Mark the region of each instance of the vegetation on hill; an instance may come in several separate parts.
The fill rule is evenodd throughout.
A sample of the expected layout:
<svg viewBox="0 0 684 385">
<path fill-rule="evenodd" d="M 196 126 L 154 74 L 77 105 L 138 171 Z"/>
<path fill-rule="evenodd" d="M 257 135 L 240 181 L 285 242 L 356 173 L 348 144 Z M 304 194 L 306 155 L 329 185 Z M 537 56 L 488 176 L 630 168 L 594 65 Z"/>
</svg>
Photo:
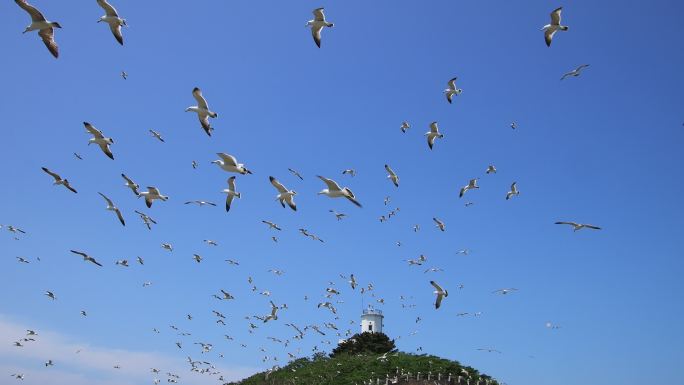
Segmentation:
<svg viewBox="0 0 684 385">
<path fill-rule="evenodd" d="M 442 373 L 443 379 L 451 373 L 455 377 L 459 375 L 471 379 L 471 384 L 476 384 L 479 380 L 486 381 L 491 385 L 499 385 L 491 377 L 480 373 L 474 368 L 462 365 L 458 362 L 424 354 L 419 355 L 394 351 L 394 342 L 383 334 L 377 333 L 373 337 L 360 335 L 352 337 L 357 339 L 356 343 L 349 342 L 340 344 L 329 357 L 320 351 L 309 358 L 305 357 L 294 360 L 284 367 L 256 374 L 233 384 L 254 385 L 360 385 L 376 378 L 384 379 L 388 376 L 393 378 L 400 374 L 411 373 L 413 378 L 420 371 L 425 379 L 429 371 L 435 380 L 438 373 Z M 392 347 L 381 352 L 376 351 L 380 346 Z M 354 353 L 359 350 L 363 353 Z"/>
<path fill-rule="evenodd" d="M 396 348 L 394 340 L 390 340 L 388 336 L 383 333 L 377 333 L 363 332 L 365 333 L 356 334 L 350 338 L 340 343 L 332 352 L 330 356 L 335 357 L 344 354 L 353 355 L 371 353 L 376 353 L 380 354 L 388 352 L 394 352 Z"/>
</svg>

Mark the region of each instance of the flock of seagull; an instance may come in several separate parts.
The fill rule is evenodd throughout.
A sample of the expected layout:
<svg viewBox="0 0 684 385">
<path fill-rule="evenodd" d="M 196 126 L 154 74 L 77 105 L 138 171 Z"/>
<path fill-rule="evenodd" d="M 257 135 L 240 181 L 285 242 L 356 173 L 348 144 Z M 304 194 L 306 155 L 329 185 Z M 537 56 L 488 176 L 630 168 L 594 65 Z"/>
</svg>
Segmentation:
<svg viewBox="0 0 684 385">
<path fill-rule="evenodd" d="M 25 0 L 15 0 L 16 4 L 30 15 L 31 23 L 24 32 L 36 31 L 52 55 L 57 59 L 59 51 L 55 38 L 55 29 L 61 28 L 61 24 L 47 20 L 40 11 Z M 293 323 L 286 324 L 297 332 L 294 336 L 278 338 L 268 337 L 287 349 L 293 341 L 302 339 L 311 332 L 325 336 L 327 331 L 343 339 L 353 334 L 351 328 L 344 332 L 333 321 L 320 325 L 308 325 L 301 328 Z M 211 137 L 213 129 L 209 120 L 219 117 L 217 113 L 211 110 L 200 89 L 196 86 L 191 93 L 197 104 L 189 107 L 184 111 L 196 113 L 202 129 Z M 156 201 L 165 202 L 170 198 L 163 194 L 158 187 L 149 186 L 144 190 L 132 179 L 122 172 L 125 187 L 131 190 L 135 198 L 143 198 L 148 210 Z M 332 198 L 343 198 L 359 208 L 363 207 L 351 189 L 330 178 L 317 175 L 325 188 L 317 193 Z M 122 26 L 127 26 L 125 19 L 121 18 L 115 8 L 105 0 L 96 0 L 106 13 L 97 21 L 107 23 L 118 44 L 124 45 Z M 96 144 L 104 155 L 113 161 L 115 141 L 89 122 L 83 122 L 86 132 L 91 135 L 87 145 Z M 297 211 L 296 190 L 287 187 L 274 176 L 269 176 L 270 183 L 276 191 L 275 199 L 282 207 Z M 211 162 L 223 171 L 244 176 L 253 173 L 233 155 L 221 152 L 216 154 L 220 158 Z M 341 290 L 335 287 L 335 282 L 331 281 L 322 294 L 326 299 L 317 304 L 316 308 L 329 310 L 334 320 L 340 320 L 335 304 L 342 303 Z M 246 316 L 250 334 L 258 327 L 257 320 L 263 324 L 279 320 L 279 312 L 287 309 L 287 304 L 277 305 L 273 300 L 269 300 L 269 308 L 265 315 Z M 314 18 L 305 24 L 310 28 L 316 46 L 321 48 L 322 32 L 325 28 L 332 28 L 334 24 L 326 20 L 323 7 L 313 10 Z M 561 24 L 561 7 L 550 13 L 551 22 L 542 28 L 546 44 L 549 48 L 557 31 L 568 31 L 568 27 Z M 226 196 L 225 211 L 229 212 L 235 200 L 243 198 L 236 185 L 236 176 L 230 176 L 227 180 L 227 187 L 220 191 Z M 224 381 L 223 377 L 213 364 L 206 361 L 197 361 L 187 358 L 192 371 L 218 376 L 219 381 Z M 361 285 L 352 273 L 349 277 L 340 273 L 340 277 L 353 291 L 360 287 L 361 294 L 368 293 L 375 297 L 373 284 Z M 69 180 L 46 167 L 42 167 L 43 171 L 51 177 L 54 185 L 61 186 L 75 194 L 79 193 Z M 440 309 L 444 300 L 448 298 L 448 290 L 434 280 L 429 280 L 435 296 L 434 309 Z M 436 140 L 444 138 L 436 121 L 429 124 L 429 130 L 424 134 L 430 151 L 434 148 Z M 105 202 L 105 210 L 111 211 L 123 227 L 127 225 L 122 212 L 110 198 L 102 192 L 98 192 Z M 447 83 L 447 88 L 442 90 L 449 104 L 453 103 L 454 97 L 463 94 L 456 84 L 458 77 L 453 77 Z M 554 224 L 571 226 L 575 232 L 584 229 L 601 230 L 598 226 L 570 221 L 558 221 Z M 103 263 L 84 251 L 69 250 L 73 254 L 80 257 L 88 264 L 103 268 Z M 459 199 L 480 188 L 476 177 L 460 188 Z M 385 163 L 386 177 L 397 189 L 400 185 L 400 177 L 389 165 Z M 142 211 L 134 210 L 149 231 L 157 223 L 152 217 Z M 27 335 L 13 344 L 18 348 L 36 340 L 34 331 L 28 330 Z M 560 80 L 578 76 L 590 65 L 584 64 L 562 76 Z M 222 288 L 219 294 L 212 294 L 218 301 L 230 301 L 236 297 Z M 509 200 L 520 195 L 517 182 L 513 182 L 504 199 Z M 248 282 L 254 292 L 267 297 L 271 296 L 271 291 L 258 289 L 250 276 Z M 406 260 L 410 266 L 422 266 L 428 258 L 421 254 L 418 258 Z M 199 200 L 184 201 L 184 205 L 217 206 L 214 202 Z M 11 225 L 0 225 L 17 237 L 21 236 L 27 232 Z M 324 243 L 323 239 L 302 227 L 299 232 L 306 237 Z M 201 353 L 207 353 L 212 350 L 214 343 L 196 342 L 201 348 Z M 274 365 L 272 371 L 279 366 L 276 353 L 264 357 L 263 362 L 271 361 Z M 445 221 L 433 216 L 436 228 L 442 232 L 446 231 Z M 283 231 L 279 225 L 267 220 L 261 220 L 270 230 Z M 505 295 L 519 290 L 515 288 L 501 288 L 491 293 Z M 177 383 L 181 377 L 174 373 L 167 373 L 167 383 Z M 150 136 L 161 142 L 166 142 L 159 132 L 149 129 Z M 355 169 L 345 169 L 340 175 L 352 178 L 357 174 Z M 411 123 L 403 121 L 400 127 L 401 133 L 407 133 L 411 128 Z M 399 212 L 398 208 L 379 218 L 382 223 Z M 347 214 L 329 210 L 338 221 L 345 220 Z M 217 324 L 225 324 L 223 314 L 214 310 Z M 486 175 L 497 174 L 495 165 L 488 165 L 485 171 Z M 305 179 L 296 169 L 288 168 L 289 172 L 301 181 Z M 127 259 L 114 261 L 116 266 L 131 267 Z M 53 301 L 58 299 L 53 291 L 45 290 L 44 295 Z M 173 244 L 165 243 L 160 246 L 168 252 L 174 252 Z M 275 276 L 283 276 L 285 272 L 279 269 L 269 269 Z M 423 272 L 428 273 L 444 271 L 440 268 L 432 267 Z M 479 348 L 480 351 L 502 353 L 494 348 Z M 203 256 L 193 253 L 193 259 L 198 263 L 202 262 Z M 239 262 L 233 259 L 226 259 L 228 265 L 239 266 Z M 219 246 L 216 241 L 206 239 L 205 243 L 210 246 Z M 22 381 L 26 375 L 16 372 L 13 377 Z M 288 352 L 288 358 L 295 358 L 300 351 Z M 31 263 L 23 257 L 17 257 L 18 263 Z M 376 298 L 376 303 L 382 306 L 385 302 L 384 298 Z M 140 265 L 146 264 L 140 256 L 135 261 Z M 458 254 L 468 255 L 471 250 L 463 249 Z M 180 349 L 184 349 L 181 340 L 174 343 Z M 402 303 L 402 307 L 414 307 L 416 304 Z M 560 327 L 547 322 L 547 327 L 556 329 Z M 45 363 L 46 367 L 55 365 L 50 359 Z M 154 375 L 160 374 L 160 369 L 152 368 Z M 331 340 L 322 340 L 322 344 L 331 345 Z M 420 226 L 416 224 L 412 231 L 419 232 Z M 80 316 L 87 317 L 87 312 L 83 309 Z M 124 80 L 129 76 L 122 71 L 121 75 Z M 391 201 L 387 196 L 384 201 L 385 206 Z M 73 153 L 78 160 L 84 159 L 78 154 Z M 144 282 L 143 287 L 149 286 L 152 282 Z M 224 335 L 228 341 L 234 339 L 228 335 Z M 469 207 L 473 202 L 466 202 L 464 206 Z M 357 320 L 350 320 L 349 325 L 355 324 Z M 278 238 L 273 235 L 272 240 L 277 243 Z M 511 128 L 516 129 L 516 123 L 512 122 Z M 193 168 L 197 168 L 197 162 L 193 161 Z M 191 335 L 187 331 L 178 335 Z M 463 317 L 470 313 L 458 313 Z M 179 331 L 173 324 L 172 329 Z M 313 352 L 320 348 L 315 346 Z"/>
</svg>

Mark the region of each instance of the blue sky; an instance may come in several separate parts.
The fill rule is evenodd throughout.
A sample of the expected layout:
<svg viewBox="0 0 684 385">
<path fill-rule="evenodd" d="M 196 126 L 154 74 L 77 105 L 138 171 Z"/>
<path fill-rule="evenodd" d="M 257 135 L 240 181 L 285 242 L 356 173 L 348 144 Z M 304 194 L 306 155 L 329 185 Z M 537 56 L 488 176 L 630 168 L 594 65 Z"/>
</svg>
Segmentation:
<svg viewBox="0 0 684 385">
<path fill-rule="evenodd" d="M 125 47 L 119 47 L 106 26 L 95 23 L 103 13 L 95 1 L 76 4 L 34 0 L 33 4 L 64 27 L 56 32 L 61 58 L 54 60 L 34 33 L 21 35 L 30 18 L 12 2 L 0 3 L 0 32 L 4 44 L 2 110 L 0 221 L 28 231 L 18 241 L 2 229 L 0 271 L 0 353 L 7 375 L 24 370 L 29 385 L 51 370 L 66 383 L 83 374 L 90 385 L 153 378 L 141 370 L 123 374 L 71 358 L 49 356 L 62 351 L 34 344 L 19 355 L 12 345 L 22 327 L 55 334 L 55 344 L 87 344 L 121 362 L 131 352 L 146 352 L 183 376 L 188 370 L 182 359 L 201 356 L 197 341 L 215 343 L 211 358 L 233 379 L 273 365 L 264 355 L 286 362 L 288 351 L 310 356 L 313 345 L 330 350 L 314 333 L 285 349 L 265 337 L 292 338 L 287 321 L 302 326 L 332 321 L 330 312 L 315 308 L 332 280 L 341 291 L 338 326 L 356 331 L 362 296 L 338 276 L 353 273 L 362 285 L 373 282 L 375 298 L 365 295 L 365 304 L 384 297 L 385 330 L 405 352 L 417 349 L 467 363 L 509 384 L 549 385 L 590 382 L 633 384 L 673 381 L 684 341 L 678 328 L 684 318 L 681 213 L 683 122 L 684 52 L 678 18 L 683 4 L 675 1 L 470 2 L 312 1 L 258 3 L 242 1 L 148 2 L 112 1 L 129 25 L 124 31 Z M 210 164 L 218 152 L 231 153 L 255 173 L 236 177 L 241 197 L 227 214 L 221 206 L 227 173 Z M 190 91 L 197 85 L 219 117 L 213 120 L 214 137 L 207 137 L 186 107 L 195 104 Z M 171 198 L 148 209 L 123 186 L 122 171 L 144 186 L 155 185 Z M 314 176 L 325 175 L 353 189 L 364 208 L 315 194 L 325 186 Z M 249 334 L 246 316 L 270 312 L 269 298 L 251 292 L 247 276 L 277 304 L 288 303 L 278 319 Z M 322 49 L 316 48 L 305 25 L 313 8 L 323 5 L 334 28 L 323 31 Z M 113 162 L 88 142 L 82 121 L 88 121 L 115 139 Z M 548 49 L 539 30 L 548 21 L 550 11 L 561 5 L 568 32 L 558 34 Z M 277 205 L 269 174 L 298 192 L 296 213 Z M 437 120 L 445 136 L 430 152 L 422 134 Z M 440 90 L 456 75 L 463 93 L 449 106 Z M 42 165 L 69 179 L 79 195 L 52 185 Z M 576 232 L 552 223 L 559 220 L 593 223 L 604 230 Z M 433 310 L 432 278 L 451 292 L 439 310 Z M 97 191 L 107 194 L 124 212 L 126 228 L 108 211 Z M 68 250 L 85 250 L 106 265 L 102 269 L 82 262 Z M 144 211 L 160 223 L 149 232 L 132 210 Z M 558 81 L 562 74 L 583 63 L 591 64 L 580 77 Z M 459 188 L 478 176 L 481 188 L 458 199 Z M 384 178 L 386 162 L 401 176 L 399 189 Z M 144 256 L 145 266 L 118 267 L 113 261 Z M 217 202 L 217 208 L 182 205 L 195 198 Z M 424 268 L 408 267 L 404 259 L 429 256 Z M 326 240 L 321 244 L 298 234 L 302 226 Z M 220 302 L 210 297 L 224 288 L 237 300 Z M 508 202 L 503 198 L 514 180 L 522 193 Z M 490 294 L 503 286 L 520 289 L 507 297 Z M 226 328 L 216 324 L 211 309 L 227 315 Z M 383 224 L 377 218 L 398 206 L 400 213 Z M 285 229 L 276 234 L 260 222 L 267 218 Z M 431 220 L 435 215 L 446 222 L 446 232 L 438 232 Z M 149 137 L 149 128 L 163 133 L 166 144 Z M 415 308 L 401 308 L 400 294 L 409 297 Z M 191 337 L 178 337 L 169 325 L 191 332 Z M 287 167 L 301 171 L 304 182 L 288 174 Z M 52 289 L 59 298 L 54 303 L 41 294 Z M 398 128 L 404 119 L 413 126 L 405 135 Z M 458 312 L 479 312 L 481 317 L 455 317 Z M 497 175 L 483 174 L 489 163 L 497 166 Z M 338 223 L 328 209 L 348 214 Z M 341 176 L 345 168 L 357 169 L 357 177 Z M 172 254 L 160 248 L 163 241 L 175 245 Z M 272 267 L 286 271 L 280 278 L 266 271 Z M 424 274 L 427 267 L 442 267 L 444 272 Z M 58 364 L 46 370 L 41 363 L 51 358 Z M 455 253 L 464 247 L 473 250 L 466 258 Z M 475 350 L 494 346 L 502 355 Z M 206 258 L 200 265 L 192 260 L 193 252 Z M 547 320 L 562 327 L 553 331 L 544 326 Z M 31 264 L 16 263 L 17 255 L 31 259 Z M 217 240 L 219 247 L 206 246 L 202 239 Z M 241 266 L 228 266 L 227 258 L 239 259 Z M 216 378 L 196 378 L 197 383 L 212 383 Z"/>
</svg>

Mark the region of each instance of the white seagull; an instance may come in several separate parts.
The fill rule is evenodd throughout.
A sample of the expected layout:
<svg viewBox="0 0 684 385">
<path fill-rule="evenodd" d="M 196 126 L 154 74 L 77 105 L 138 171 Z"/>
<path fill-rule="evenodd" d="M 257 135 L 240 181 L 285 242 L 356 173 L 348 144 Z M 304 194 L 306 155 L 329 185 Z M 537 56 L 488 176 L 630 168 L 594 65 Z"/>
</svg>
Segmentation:
<svg viewBox="0 0 684 385">
<path fill-rule="evenodd" d="M 387 178 L 391 180 L 393 184 L 397 187 L 399 187 L 399 178 L 395 172 L 391 169 L 389 165 L 385 164 L 385 168 L 388 173 Z"/>
<path fill-rule="evenodd" d="M 410 129 L 410 125 L 407 121 L 403 121 L 400 127 L 401 131 L 404 133 L 406 133 L 407 130 Z"/>
<path fill-rule="evenodd" d="M 555 224 L 564 224 L 569 225 L 573 227 L 573 231 L 577 231 L 586 228 L 591 229 L 598 230 L 602 229 L 600 227 L 589 224 L 582 224 L 574 222 L 558 221 L 560 222 L 555 222 Z"/>
<path fill-rule="evenodd" d="M 185 205 L 192 204 L 196 204 L 201 207 L 205 205 L 213 206 L 217 206 L 216 205 L 215 203 L 201 200 L 193 200 L 195 201 L 190 201 L 184 202 Z"/>
<path fill-rule="evenodd" d="M 115 212 L 119 220 L 123 226 L 125 226 L 125 222 L 123 217 L 120 211 L 109 198 L 100 192 L 97 193 L 102 196 L 105 200 L 107 204 L 106 210 L 109 210 Z"/>
<path fill-rule="evenodd" d="M 269 229 L 273 229 L 281 231 L 283 229 L 276 224 L 270 221 L 262 220 L 262 223 L 267 224 L 269 227 Z"/>
<path fill-rule="evenodd" d="M 463 92 L 462 91 L 461 89 L 457 88 L 455 83 L 457 79 L 457 77 L 453 77 L 455 78 L 450 79 L 448 83 L 448 87 L 443 91 L 446 96 L 447 99 L 450 104 L 452 103 L 452 99 L 454 95 L 459 95 Z"/>
<path fill-rule="evenodd" d="M 515 291 L 519 290 L 515 288 L 502 288 L 504 289 L 499 289 L 492 292 L 494 294 L 498 293 L 504 295 L 514 291 Z"/>
<path fill-rule="evenodd" d="M 272 185 L 277 189 L 278 193 L 276 198 L 281 204 L 284 209 L 286 203 L 293 211 L 297 210 L 294 200 L 294 196 L 298 194 L 296 191 L 288 189 L 283 185 L 275 178 L 273 176 L 269 176 L 269 179 Z"/>
<path fill-rule="evenodd" d="M 125 19 L 120 18 L 115 8 L 109 4 L 106 0 L 97 0 L 98 5 L 105 10 L 106 14 L 99 19 L 98 22 L 106 22 L 109 26 L 114 36 L 119 43 L 119 44 L 123 45 L 123 38 L 121 30 L 121 26 L 127 26 Z"/>
<path fill-rule="evenodd" d="M 474 178 L 476 179 L 471 179 L 467 185 L 461 188 L 459 195 L 459 198 L 462 198 L 467 191 L 473 189 L 479 189 L 479 186 L 477 186 L 477 182 L 478 178 Z"/>
<path fill-rule="evenodd" d="M 233 176 L 227 180 L 228 186 L 228 188 L 222 190 L 223 193 L 227 194 L 226 198 L 225 207 L 225 208 L 227 212 L 231 209 L 230 208 L 232 202 L 235 197 L 240 198 L 241 198 L 241 193 L 237 192 L 236 191 L 235 178 L 237 177 Z"/>
<path fill-rule="evenodd" d="M 554 34 L 559 30 L 563 31 L 567 31 L 569 27 L 561 25 L 561 16 L 562 6 L 553 11 L 550 15 L 551 19 L 551 23 L 544 26 L 542 29 L 544 32 L 545 41 L 547 46 L 550 47 Z"/>
<path fill-rule="evenodd" d="M 150 129 L 149 131 L 152 137 L 153 137 L 157 139 L 162 142 L 166 142 L 165 141 L 162 137 L 160 133 L 154 130 Z"/>
<path fill-rule="evenodd" d="M 435 217 L 433 217 L 433 221 L 436 223 L 436 227 L 438 227 L 441 231 L 445 231 L 445 223 L 439 219 Z"/>
<path fill-rule="evenodd" d="M 54 28 L 61 28 L 60 24 L 56 22 L 51 22 L 45 19 L 41 12 L 31 5 L 25 0 L 15 0 L 15 3 L 30 15 L 32 21 L 30 25 L 26 27 L 24 33 L 37 30 L 40 37 L 48 49 L 55 58 L 58 58 L 59 54 L 58 50 L 58 46 L 54 39 Z"/>
<path fill-rule="evenodd" d="M 212 161 L 211 164 L 216 164 L 224 170 L 230 172 L 238 173 L 243 175 L 248 174 L 252 174 L 252 172 L 245 168 L 244 164 L 238 163 L 235 157 L 232 155 L 224 153 L 216 153 L 222 159 Z"/>
<path fill-rule="evenodd" d="M 562 76 L 560 80 L 564 80 L 566 77 L 571 76 L 575 77 L 580 76 L 582 70 L 590 65 L 588 64 L 582 64 L 575 69 L 571 71 L 566 73 Z"/>
<path fill-rule="evenodd" d="M 78 255 L 82 256 L 84 261 L 93 263 L 94 264 L 98 266 L 102 267 L 102 264 L 101 264 L 94 259 L 94 258 L 87 254 L 86 253 L 75 250 L 70 250 L 70 252 Z"/>
<path fill-rule="evenodd" d="M 506 200 L 509 200 L 512 196 L 517 195 L 515 196 L 519 195 L 519 192 L 517 188 L 517 182 L 513 182 L 511 186 L 511 190 L 506 194 Z"/>
<path fill-rule="evenodd" d="M 448 297 L 448 291 L 443 289 L 441 286 L 434 281 L 430 281 L 430 283 L 436 290 L 432 293 L 436 294 L 435 309 L 439 309 L 440 306 L 443 298 Z"/>
<path fill-rule="evenodd" d="M 490 165 L 487 167 L 486 174 L 494 173 L 498 172 L 497 171 L 494 165 Z"/>
<path fill-rule="evenodd" d="M 140 192 L 138 197 L 144 196 L 147 207 L 150 209 L 154 200 L 160 200 L 164 201 L 168 200 L 168 196 L 163 196 L 160 192 L 156 187 L 152 186 L 147 186 L 148 191 Z"/>
<path fill-rule="evenodd" d="M 114 157 L 109 146 L 114 143 L 114 140 L 111 138 L 104 137 L 103 133 L 99 130 L 87 122 L 83 122 L 84 125 L 88 132 L 94 136 L 90 139 L 88 145 L 96 143 L 101 149 L 112 161 Z"/>
<path fill-rule="evenodd" d="M 324 27 L 333 27 L 335 24 L 325 21 L 324 8 L 322 7 L 313 10 L 314 19 L 307 22 L 306 27 L 311 27 L 312 35 L 316 44 L 320 49 L 321 43 L 321 32 Z"/>
<path fill-rule="evenodd" d="M 54 178 L 54 185 L 62 185 L 74 193 L 78 193 L 77 192 L 74 188 L 70 186 L 69 181 L 66 179 L 61 178 L 61 176 L 51 171 L 45 167 L 42 167 L 42 170 Z"/>
<path fill-rule="evenodd" d="M 54 300 L 56 300 L 56 297 L 53 292 L 49 291 L 45 291 L 44 295 L 45 295 L 51 299 Z"/>
<path fill-rule="evenodd" d="M 319 175 L 318 178 L 324 182 L 328 188 L 322 190 L 317 194 L 321 195 L 322 194 L 332 198 L 344 197 L 357 206 L 362 208 L 362 205 L 356 200 L 355 196 L 351 190 L 347 187 L 341 188 L 336 182 L 332 180 Z"/>
<path fill-rule="evenodd" d="M 436 138 L 442 139 L 445 136 L 439 132 L 438 124 L 435 120 L 434 122 L 430 123 L 430 131 L 427 132 L 423 135 L 427 136 L 427 140 L 429 148 L 432 149 Z"/>
<path fill-rule="evenodd" d="M 122 172 L 121 176 L 125 179 L 126 183 L 125 186 L 131 189 L 136 196 L 139 196 L 140 194 L 138 190 L 140 186 L 131 179 L 124 174 Z"/>
<path fill-rule="evenodd" d="M 271 313 L 264 318 L 263 322 L 265 323 L 269 321 L 270 320 L 278 320 L 277 313 L 279 309 L 272 301 L 270 301 L 271 307 Z"/>
<path fill-rule="evenodd" d="M 289 170 L 293 175 L 297 177 L 301 180 L 303 180 L 303 178 L 299 172 L 291 168 L 288 168 L 288 172 Z"/>
<path fill-rule="evenodd" d="M 206 101 L 202 95 L 201 90 L 197 87 L 195 87 L 192 92 L 193 96 L 196 100 L 198 104 L 197 106 L 190 106 L 184 111 L 188 112 L 188 111 L 197 113 L 198 117 L 203 129 L 204 129 L 208 136 L 211 136 L 211 132 L 213 129 L 210 124 L 208 118 L 217 118 L 218 114 L 210 110 Z"/>
<path fill-rule="evenodd" d="M 137 213 L 143 221 L 146 226 L 147 226 L 148 230 L 151 230 L 151 224 L 157 224 L 157 223 L 154 219 L 143 213 L 137 210 L 135 210 L 135 213 Z"/>
</svg>

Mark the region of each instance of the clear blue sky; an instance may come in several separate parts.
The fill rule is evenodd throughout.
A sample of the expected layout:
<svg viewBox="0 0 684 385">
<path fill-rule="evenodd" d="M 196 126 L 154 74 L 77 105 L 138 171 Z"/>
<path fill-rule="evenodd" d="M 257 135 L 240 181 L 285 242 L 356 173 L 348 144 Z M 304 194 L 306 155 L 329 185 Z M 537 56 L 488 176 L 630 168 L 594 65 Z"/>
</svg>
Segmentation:
<svg viewBox="0 0 684 385">
<path fill-rule="evenodd" d="M 4 228 L 0 233 L 0 350 L 2 379 L 17 371 L 27 372 L 27 385 L 44 373 L 83 374 L 91 385 L 119 380 L 109 365 L 80 366 L 77 359 L 50 356 L 37 342 L 18 353 L 12 327 L 55 333 L 55 340 L 85 344 L 121 356 L 132 350 L 177 360 L 202 358 L 196 342 L 214 342 L 214 352 L 207 357 L 237 377 L 275 364 L 260 357 L 276 355 L 285 364 L 288 351 L 310 356 L 313 345 L 329 350 L 314 333 L 285 349 L 265 337 L 293 337 L 288 321 L 301 326 L 332 321 L 329 311 L 315 308 L 330 280 L 342 291 L 338 326 L 356 331 L 362 296 L 337 275 L 354 273 L 361 284 L 374 283 L 376 298 L 385 298 L 385 331 L 407 352 L 422 346 L 425 352 L 461 361 L 512 385 L 617 384 L 669 383 L 678 378 L 684 340 L 682 202 L 684 52 L 680 16 L 684 8 L 679 1 L 466 2 L 346 1 L 327 2 L 112 1 L 131 27 L 124 29 L 125 47 L 118 45 L 105 25 L 95 23 L 103 13 L 94 0 L 79 3 L 32 0 L 33 5 L 64 27 L 56 32 L 61 58 L 54 60 L 34 33 L 21 35 L 30 18 L 10 0 L 0 4 L 0 34 L 3 46 L 0 155 L 0 221 L 28 231 L 18 242 Z M 236 178 L 241 197 L 226 214 L 221 192 L 229 175 L 210 163 L 218 152 L 231 153 L 255 173 Z M 195 86 L 201 87 L 212 109 L 218 112 L 213 138 L 206 137 L 194 114 L 184 112 Z M 287 303 L 289 310 L 251 334 L 244 316 L 269 313 L 268 299 L 249 290 L 247 275 L 278 304 Z M 123 186 L 122 171 L 144 186 L 155 185 L 171 198 L 148 209 Z M 319 173 L 352 188 L 364 207 L 315 195 L 323 186 Z M 313 8 L 323 5 L 334 28 L 323 31 L 322 49 L 317 49 L 305 24 Z M 82 122 L 87 120 L 115 139 L 113 162 L 88 142 Z M 549 12 L 561 4 L 568 32 L 558 34 L 548 49 L 539 29 L 549 21 Z M 298 192 L 296 213 L 277 205 L 269 174 Z M 55 186 L 39 167 L 45 166 L 69 179 L 79 195 Z M 436 120 L 445 136 L 430 152 L 422 134 Z M 463 92 L 450 106 L 440 91 L 456 75 Z M 128 223 L 124 229 L 96 192 L 106 193 L 122 210 Z M 439 310 L 433 309 L 432 278 L 451 292 Z M 604 230 L 574 232 L 557 220 L 593 223 Z M 68 249 L 85 250 L 106 265 L 101 269 L 83 262 Z M 477 176 L 482 187 L 459 200 L 458 189 Z M 390 164 L 402 179 L 398 189 L 385 179 L 384 163 Z M 149 232 L 132 211 L 138 209 L 160 223 Z M 582 64 L 591 64 L 580 77 L 559 81 L 560 75 Z M 144 256 L 145 266 L 118 267 L 113 261 Z M 237 298 L 222 303 L 210 297 L 223 287 Z M 324 244 L 302 237 L 296 230 L 302 226 L 326 240 Z M 408 267 L 403 259 L 429 256 L 424 268 Z M 182 205 L 195 198 L 217 202 L 217 208 Z M 131 384 L 152 377 L 143 370 L 126 374 Z M 508 202 L 503 198 L 514 180 L 522 193 Z M 228 316 L 226 328 L 215 324 L 213 308 Z M 503 286 L 520 289 L 507 297 L 490 294 Z M 446 233 L 438 232 L 431 220 L 434 215 L 446 221 Z M 377 218 L 397 206 L 399 214 L 383 224 Z M 399 295 L 411 296 L 416 308 L 402 309 Z M 285 229 L 276 234 L 260 222 L 267 218 Z M 163 133 L 166 144 L 149 137 L 149 128 Z M 171 324 L 194 334 L 189 337 L 176 336 Z M 43 360 L 70 361 L 46 370 Z M 303 182 L 288 174 L 288 166 L 302 172 Z M 398 128 L 404 119 L 413 126 L 405 135 Z M 455 317 L 458 312 L 479 312 L 482 317 Z M 497 175 L 483 174 L 489 163 L 497 166 Z M 349 214 L 337 222 L 329 208 Z M 341 176 L 345 168 L 356 168 L 357 177 Z M 42 291 L 54 290 L 59 300 L 51 302 Z M 175 245 L 172 254 L 160 248 L 163 241 Z M 280 278 L 266 271 L 272 267 L 286 271 Z M 194 252 L 206 258 L 199 266 L 191 259 Z M 442 267 L 444 272 L 423 274 L 427 267 Z M 227 257 L 241 261 L 237 268 L 223 262 Z M 188 368 L 182 364 L 171 369 L 184 376 Z M 475 350 L 494 346 L 502 355 Z M 547 320 L 562 327 L 556 331 L 545 328 Z M 466 257 L 454 254 L 465 247 L 473 251 Z M 17 255 L 31 259 L 31 264 L 16 263 Z M 217 240 L 219 247 L 206 246 L 202 239 Z M 196 383 L 214 383 L 215 378 L 202 378 Z"/>
</svg>

